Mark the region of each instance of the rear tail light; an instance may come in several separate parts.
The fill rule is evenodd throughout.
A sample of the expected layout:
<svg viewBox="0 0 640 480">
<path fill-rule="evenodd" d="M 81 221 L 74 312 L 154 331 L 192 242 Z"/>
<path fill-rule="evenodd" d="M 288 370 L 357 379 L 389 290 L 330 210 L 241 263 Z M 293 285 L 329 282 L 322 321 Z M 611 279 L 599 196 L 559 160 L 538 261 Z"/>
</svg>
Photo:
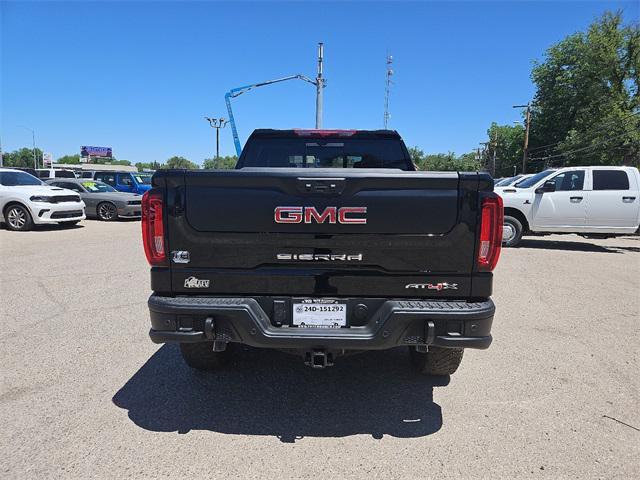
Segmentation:
<svg viewBox="0 0 640 480">
<path fill-rule="evenodd" d="M 496 195 L 482 198 L 480 233 L 477 257 L 478 269 L 482 271 L 492 271 L 495 267 L 500 256 L 503 231 L 503 203 L 502 198 Z"/>
<path fill-rule="evenodd" d="M 161 265 L 166 263 L 166 249 L 164 235 L 163 202 L 162 196 L 160 192 L 150 190 L 143 195 L 142 202 L 142 235 L 145 254 L 150 265 Z"/>
</svg>

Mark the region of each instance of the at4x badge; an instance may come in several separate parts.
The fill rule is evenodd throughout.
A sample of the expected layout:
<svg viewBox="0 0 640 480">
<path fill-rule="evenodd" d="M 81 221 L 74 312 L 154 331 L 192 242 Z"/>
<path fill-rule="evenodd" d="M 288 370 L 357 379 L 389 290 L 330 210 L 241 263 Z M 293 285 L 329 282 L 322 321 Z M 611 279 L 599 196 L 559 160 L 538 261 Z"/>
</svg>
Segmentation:
<svg viewBox="0 0 640 480">
<path fill-rule="evenodd" d="M 416 283 L 408 284 L 404 287 L 407 289 L 423 289 L 440 291 L 443 290 L 458 290 L 458 283 L 451 283 L 441 282 L 439 283 Z"/>
</svg>

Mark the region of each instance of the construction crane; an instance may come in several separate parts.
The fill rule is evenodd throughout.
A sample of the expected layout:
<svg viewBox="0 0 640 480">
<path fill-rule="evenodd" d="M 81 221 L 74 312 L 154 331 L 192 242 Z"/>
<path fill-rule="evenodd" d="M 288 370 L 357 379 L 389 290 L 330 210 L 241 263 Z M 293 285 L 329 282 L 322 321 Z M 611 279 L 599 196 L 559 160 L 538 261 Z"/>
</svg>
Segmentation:
<svg viewBox="0 0 640 480">
<path fill-rule="evenodd" d="M 299 74 L 297 75 L 293 75 L 281 78 L 235 88 L 228 91 L 225 95 L 225 100 L 228 112 L 229 122 L 231 126 L 233 138 L 237 155 L 239 158 L 242 148 L 239 139 L 231 104 L 231 99 L 234 98 L 255 88 L 264 86 L 289 80 L 299 79 L 307 82 L 316 85 L 315 81 L 303 75 Z"/>
<path fill-rule="evenodd" d="M 299 74 L 239 87 L 232 89 L 225 94 L 225 102 L 228 110 L 229 122 L 231 126 L 233 138 L 237 156 L 239 157 L 242 149 L 239 139 L 231 104 L 231 99 L 236 97 L 255 88 L 285 81 L 298 79 L 310 83 L 316 87 L 316 129 L 322 128 L 322 92 L 326 81 L 323 77 L 323 43 L 318 43 L 318 72 L 315 81 L 304 75 Z"/>
</svg>

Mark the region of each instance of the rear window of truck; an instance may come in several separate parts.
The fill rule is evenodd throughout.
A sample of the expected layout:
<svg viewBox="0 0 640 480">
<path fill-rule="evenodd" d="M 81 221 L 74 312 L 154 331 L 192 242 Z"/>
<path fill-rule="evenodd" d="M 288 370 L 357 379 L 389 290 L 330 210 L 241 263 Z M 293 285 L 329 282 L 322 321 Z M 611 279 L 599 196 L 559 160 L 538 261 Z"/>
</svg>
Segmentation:
<svg viewBox="0 0 640 480">
<path fill-rule="evenodd" d="M 622 170 L 593 170 L 593 190 L 629 190 L 629 180 L 626 172 Z"/>
<path fill-rule="evenodd" d="M 249 167 L 317 168 L 391 168 L 405 170 L 413 170 L 400 141 L 395 139 L 355 139 L 343 138 L 257 138 L 250 141 L 246 146 L 241 159 L 236 168 Z"/>
</svg>

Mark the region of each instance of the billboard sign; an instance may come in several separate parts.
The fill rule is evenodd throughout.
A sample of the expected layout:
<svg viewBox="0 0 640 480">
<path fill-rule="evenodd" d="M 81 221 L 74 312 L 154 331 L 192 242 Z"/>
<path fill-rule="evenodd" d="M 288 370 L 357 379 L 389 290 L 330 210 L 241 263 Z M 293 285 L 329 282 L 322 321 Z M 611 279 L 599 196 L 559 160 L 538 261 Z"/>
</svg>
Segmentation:
<svg viewBox="0 0 640 480">
<path fill-rule="evenodd" d="M 53 157 L 52 153 L 48 152 L 43 152 L 42 157 L 43 155 L 43 165 L 46 166 L 51 166 L 53 162 Z"/>
<path fill-rule="evenodd" d="M 83 157 L 112 157 L 112 147 L 82 146 L 80 147 L 81 151 L 80 156 Z"/>
</svg>

